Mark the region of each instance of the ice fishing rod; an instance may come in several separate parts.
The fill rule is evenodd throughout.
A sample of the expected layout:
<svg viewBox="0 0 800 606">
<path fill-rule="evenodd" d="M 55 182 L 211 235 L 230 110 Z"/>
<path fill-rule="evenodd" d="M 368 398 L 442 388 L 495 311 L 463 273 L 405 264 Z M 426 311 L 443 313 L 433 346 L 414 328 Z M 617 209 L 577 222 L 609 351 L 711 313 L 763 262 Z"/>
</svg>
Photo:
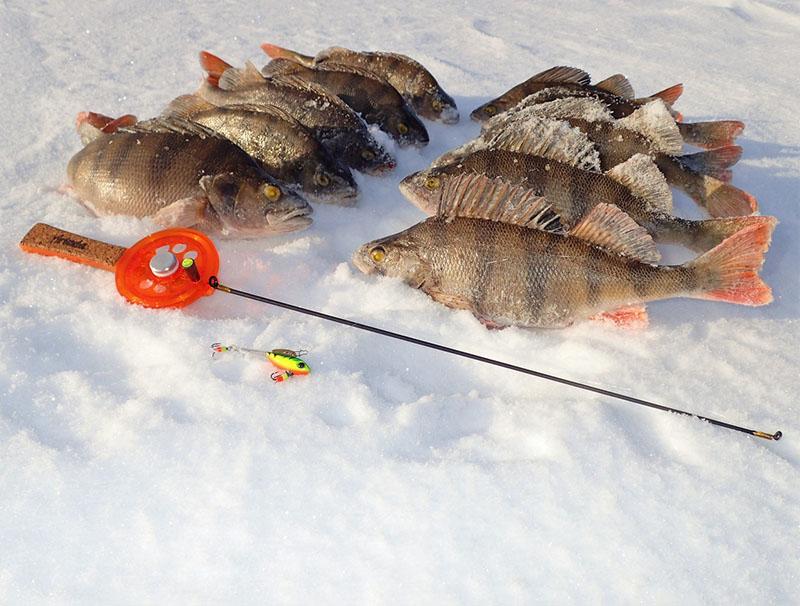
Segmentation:
<svg viewBox="0 0 800 606">
<path fill-rule="evenodd" d="M 376 334 L 594 393 L 658 410 L 696 418 L 714 425 L 768 440 L 781 440 L 782 432 L 769 433 L 744 427 L 562 377 L 545 373 L 421 339 L 229 287 L 219 282 L 216 274 L 219 268 L 219 257 L 213 243 L 202 233 L 187 229 L 172 229 L 152 234 L 127 249 L 91 239 L 39 223 L 32 228 L 20 243 L 22 249 L 29 252 L 60 257 L 114 272 L 118 291 L 129 301 L 148 307 L 182 307 L 202 297 L 219 291 Z"/>
</svg>

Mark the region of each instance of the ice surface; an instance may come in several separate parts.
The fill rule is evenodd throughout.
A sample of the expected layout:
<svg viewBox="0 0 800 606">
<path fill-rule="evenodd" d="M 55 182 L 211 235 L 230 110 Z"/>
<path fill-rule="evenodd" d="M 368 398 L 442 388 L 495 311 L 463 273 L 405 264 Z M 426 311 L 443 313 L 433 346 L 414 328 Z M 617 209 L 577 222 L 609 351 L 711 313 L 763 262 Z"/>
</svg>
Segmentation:
<svg viewBox="0 0 800 606">
<path fill-rule="evenodd" d="M 415 0 L 389 5 L 366 2 L 10 2 L 0 8 L 0 45 L 3 54 L 0 265 L 0 603 L 553 603 L 796 603 L 800 577 L 800 431 L 798 398 L 800 129 L 797 118 L 800 6 L 776 0 L 689 0 L 669 3 L 509 0 L 449 3 Z M 467 116 L 473 108 L 536 72 L 556 64 L 579 65 L 598 79 L 622 71 L 643 95 L 683 81 L 687 89 L 677 106 L 688 120 L 744 119 L 744 158 L 734 169 L 734 184 L 758 196 L 763 213 L 780 217 L 763 275 L 774 289 L 775 303 L 760 309 L 681 299 L 650 305 L 651 328 L 637 333 L 589 323 L 561 331 L 485 330 L 470 314 L 447 309 L 395 281 L 364 276 L 348 264 L 352 250 L 365 241 L 404 229 L 422 217 L 396 190 L 399 179 L 479 132 Z M 226 284 L 767 431 L 784 430 L 782 442 L 765 442 L 686 418 L 659 413 L 219 294 L 181 311 L 151 311 L 129 305 L 116 294 L 112 274 L 19 252 L 17 241 L 37 220 L 120 245 L 130 245 L 155 228 L 150 222 L 121 217 L 98 219 L 58 191 L 68 158 L 80 147 L 73 120 L 80 110 L 149 117 L 200 81 L 196 52 L 205 48 L 234 63 L 264 60 L 258 44 L 267 41 L 308 53 L 332 45 L 406 52 L 426 65 L 458 102 L 463 119 L 456 127 L 428 123 L 432 144 L 422 150 L 396 150 L 400 166 L 390 177 L 358 177 L 364 193 L 357 209 L 316 206 L 315 224 L 305 232 L 269 240 L 219 242 Z M 208 347 L 214 340 L 259 348 L 308 348 L 313 375 L 273 386 L 268 365 L 241 357 L 212 362 Z M 677 206 L 686 216 L 699 216 L 692 202 L 678 195 Z"/>
</svg>

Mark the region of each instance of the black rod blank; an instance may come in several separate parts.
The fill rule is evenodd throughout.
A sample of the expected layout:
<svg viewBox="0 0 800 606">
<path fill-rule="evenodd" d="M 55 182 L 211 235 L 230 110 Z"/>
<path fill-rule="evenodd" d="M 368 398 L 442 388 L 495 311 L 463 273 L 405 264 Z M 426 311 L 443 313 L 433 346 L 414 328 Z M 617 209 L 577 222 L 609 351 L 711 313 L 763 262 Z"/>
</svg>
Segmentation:
<svg viewBox="0 0 800 606">
<path fill-rule="evenodd" d="M 764 439 L 777 441 L 781 439 L 783 432 L 768 433 L 739 426 L 715 419 L 659 404 L 572 380 L 548 374 L 446 346 L 339 317 L 239 290 L 222 285 L 214 275 L 208 280 L 211 287 L 220 291 L 301 313 L 362 330 L 477 361 L 602 395 L 659 410 L 693 417 L 715 425 Z"/>
</svg>

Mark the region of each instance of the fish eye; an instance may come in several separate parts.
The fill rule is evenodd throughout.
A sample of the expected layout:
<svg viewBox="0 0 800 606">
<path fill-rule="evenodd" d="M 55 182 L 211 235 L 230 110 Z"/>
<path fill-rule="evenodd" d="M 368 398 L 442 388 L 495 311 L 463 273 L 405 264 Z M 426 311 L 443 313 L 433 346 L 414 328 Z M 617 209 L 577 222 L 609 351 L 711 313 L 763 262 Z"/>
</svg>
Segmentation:
<svg viewBox="0 0 800 606">
<path fill-rule="evenodd" d="M 277 186 L 270 184 L 266 184 L 262 190 L 264 194 L 269 200 L 274 202 L 278 200 L 282 194 L 281 190 Z"/>
<path fill-rule="evenodd" d="M 487 105 L 484 109 L 485 113 L 490 116 L 494 116 L 497 112 L 497 108 L 493 105 Z"/>
<path fill-rule="evenodd" d="M 303 362 L 299 362 L 298 364 L 297 362 L 297 367 L 301 369 L 304 368 L 305 368 L 305 364 Z"/>
<path fill-rule="evenodd" d="M 374 160 L 376 156 L 374 152 L 368 149 L 364 149 L 361 153 L 361 157 L 365 160 L 369 161 Z"/>
<path fill-rule="evenodd" d="M 369 254 L 372 260 L 376 263 L 381 263 L 385 258 L 386 254 L 384 248 L 380 246 L 372 248 Z"/>
<path fill-rule="evenodd" d="M 437 99 L 433 99 L 431 103 L 431 106 L 434 111 L 439 112 L 443 109 L 443 105 L 441 101 Z"/>
<path fill-rule="evenodd" d="M 404 135 L 408 133 L 409 132 L 409 128 L 405 123 L 401 122 L 400 121 L 397 125 L 397 130 L 399 134 Z"/>
<path fill-rule="evenodd" d="M 426 178 L 424 184 L 425 188 L 432 191 L 438 189 L 440 185 L 440 178 L 433 176 Z"/>
<path fill-rule="evenodd" d="M 321 187 L 327 187 L 331 181 L 329 177 L 323 173 L 315 175 L 314 179 L 315 183 Z"/>
</svg>

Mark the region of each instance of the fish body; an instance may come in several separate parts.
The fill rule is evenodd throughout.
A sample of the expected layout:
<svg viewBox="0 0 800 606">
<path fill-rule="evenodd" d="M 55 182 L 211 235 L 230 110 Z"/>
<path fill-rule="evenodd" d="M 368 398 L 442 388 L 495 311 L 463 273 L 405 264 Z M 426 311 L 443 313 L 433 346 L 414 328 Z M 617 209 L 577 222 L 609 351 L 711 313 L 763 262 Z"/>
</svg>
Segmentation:
<svg viewBox="0 0 800 606">
<path fill-rule="evenodd" d="M 646 156 L 636 155 L 607 174 L 581 169 L 566 163 L 529 154 L 498 149 L 481 149 L 458 159 L 452 164 L 437 167 L 409 175 L 400 184 L 401 192 L 413 203 L 429 215 L 433 215 L 450 197 L 466 195 L 464 189 L 469 188 L 477 199 L 484 195 L 483 202 L 501 207 L 511 198 L 508 190 L 546 201 L 565 229 L 570 229 L 588 215 L 592 209 L 603 203 L 614 204 L 647 230 L 656 241 L 679 244 L 701 251 L 714 247 L 727 237 L 758 219 L 749 217 L 693 221 L 673 216 L 671 195 L 663 177 Z M 498 187 L 498 182 L 511 187 Z"/>
<path fill-rule="evenodd" d="M 68 182 L 76 196 L 98 215 L 121 214 L 143 217 L 150 216 L 164 225 L 191 226 L 225 235 L 247 237 L 298 230 L 309 225 L 311 208 L 305 200 L 283 189 L 242 150 L 230 141 L 202 127 L 182 121 L 155 119 L 97 137 L 71 158 L 67 168 Z"/>
<path fill-rule="evenodd" d="M 340 47 L 332 47 L 320 52 L 314 57 L 304 55 L 270 44 L 263 44 L 262 49 L 272 58 L 286 58 L 309 67 L 323 66 L 328 63 L 368 71 L 393 86 L 411 105 L 419 115 L 431 120 L 439 120 L 447 124 L 458 123 L 459 116 L 456 104 L 451 96 L 447 94 L 428 70 L 418 62 L 407 56 L 399 53 L 356 51 Z"/>
<path fill-rule="evenodd" d="M 354 204 L 358 192 L 356 184 L 349 169 L 335 161 L 330 154 L 305 127 L 281 110 L 264 106 L 235 106 L 217 107 L 193 95 L 186 95 L 173 100 L 165 111 L 165 115 L 183 117 L 208 128 L 232 141 L 260 163 L 269 175 L 288 185 L 296 184 L 311 201 L 350 205 Z"/>
<path fill-rule="evenodd" d="M 266 65 L 262 71 L 265 76 L 281 76 L 292 75 L 317 84 L 339 98 L 361 116 L 367 123 L 376 125 L 403 146 L 411 145 L 422 146 L 429 142 L 429 136 L 425 127 L 399 93 L 391 85 L 368 72 L 358 71 L 328 61 L 318 66 L 308 67 L 290 60 L 278 58 Z"/>
<path fill-rule="evenodd" d="M 354 169 L 370 173 L 380 173 L 395 167 L 395 161 L 370 134 L 365 124 L 352 109 L 334 95 L 330 94 L 322 88 L 295 77 L 264 77 L 251 62 L 241 69 L 234 68 L 218 58 L 206 53 L 201 53 L 201 63 L 210 75 L 197 92 L 204 100 L 216 106 L 249 105 L 258 107 L 274 106 L 288 114 L 309 130 L 328 150 L 335 159 Z"/>
<path fill-rule="evenodd" d="M 760 306 L 772 300 L 769 288 L 754 274 L 762 263 L 773 225 L 755 226 L 739 233 L 694 261 L 682 266 L 659 266 L 611 253 L 579 237 L 558 234 L 485 219 L 437 217 L 428 219 L 400 233 L 365 244 L 354 253 L 353 262 L 363 273 L 397 277 L 449 307 L 469 310 L 487 326 L 498 327 L 513 325 L 543 328 L 565 327 L 579 320 L 620 309 L 640 306 L 645 302 L 674 297 L 704 298 Z"/>
</svg>

